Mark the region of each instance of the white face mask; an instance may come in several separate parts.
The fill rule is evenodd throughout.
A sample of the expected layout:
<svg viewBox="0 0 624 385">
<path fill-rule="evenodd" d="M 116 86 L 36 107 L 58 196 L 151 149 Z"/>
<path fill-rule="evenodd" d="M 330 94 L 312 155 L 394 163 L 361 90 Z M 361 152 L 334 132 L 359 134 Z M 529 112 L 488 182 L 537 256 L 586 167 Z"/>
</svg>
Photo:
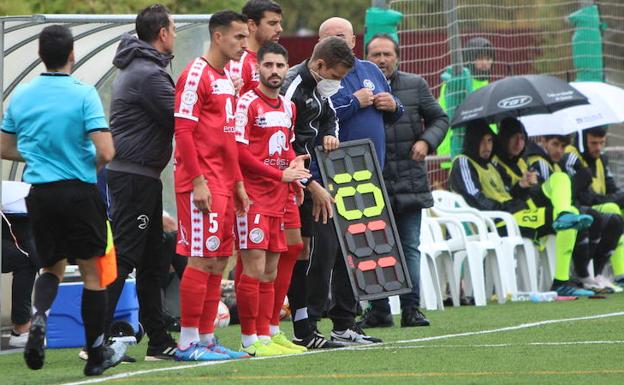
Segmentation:
<svg viewBox="0 0 624 385">
<path fill-rule="evenodd" d="M 321 80 L 318 81 L 316 87 L 321 96 L 325 98 L 329 98 L 335 94 L 339 91 L 341 82 L 340 80 L 326 79 L 321 76 L 315 71 L 310 71 Z"/>
</svg>

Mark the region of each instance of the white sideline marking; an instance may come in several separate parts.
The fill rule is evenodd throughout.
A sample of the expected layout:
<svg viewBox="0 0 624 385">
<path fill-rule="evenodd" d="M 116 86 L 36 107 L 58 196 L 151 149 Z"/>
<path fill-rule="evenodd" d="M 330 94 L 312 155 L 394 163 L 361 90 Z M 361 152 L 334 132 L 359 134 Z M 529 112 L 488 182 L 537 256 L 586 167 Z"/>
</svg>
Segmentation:
<svg viewBox="0 0 624 385">
<path fill-rule="evenodd" d="M 453 338 L 494 333 L 517 330 L 558 323 L 597 319 L 621 316 L 624 316 L 624 312 L 611 313 L 589 316 L 571 318 L 548 320 L 530 323 L 524 323 L 519 325 L 494 329 L 480 331 L 451 334 L 407 340 L 397 341 L 375 344 L 374 348 L 379 348 L 394 344 L 404 344 Z M 75 382 L 61 384 L 64 385 L 81 385 L 97 383 L 136 376 L 144 374 L 201 367 L 205 366 L 220 365 L 226 364 L 233 361 L 228 360 L 224 361 L 213 361 L 201 363 L 142 370 L 138 371 L 121 373 L 106 377 L 102 377 Z M 253 358 L 254 361 L 265 359 L 292 358 L 313 354 L 345 351 L 352 350 L 364 350 L 373 348 L 373 346 L 358 346 L 349 348 L 321 350 L 312 351 L 296 355 L 268 357 L 262 358 Z M 549 344 L 547 343 L 535 343 L 538 344 Z"/>
<path fill-rule="evenodd" d="M 377 344 L 359 348 L 358 350 L 378 350 L 413 349 L 418 349 L 439 348 L 443 349 L 448 348 L 448 349 L 467 348 L 488 348 L 505 347 L 528 346 L 555 346 L 578 345 L 595 345 L 624 344 L 624 340 L 610 340 L 606 341 L 573 341 L 551 342 L 514 343 L 496 344 L 460 344 L 452 345 L 448 344 L 428 345 L 389 346 L 383 346 L 379 347 L 380 344 Z"/>
</svg>

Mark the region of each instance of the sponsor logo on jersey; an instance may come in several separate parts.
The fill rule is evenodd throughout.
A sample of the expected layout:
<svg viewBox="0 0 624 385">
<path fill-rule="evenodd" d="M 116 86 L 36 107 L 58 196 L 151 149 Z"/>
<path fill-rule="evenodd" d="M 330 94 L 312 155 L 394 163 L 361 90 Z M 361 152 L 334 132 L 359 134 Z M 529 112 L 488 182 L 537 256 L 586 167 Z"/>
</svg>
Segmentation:
<svg viewBox="0 0 624 385">
<path fill-rule="evenodd" d="M 283 151 L 287 151 L 289 148 L 287 143 L 287 139 L 285 133 L 281 131 L 276 131 L 269 139 L 269 156 L 273 156 L 275 154 L 281 156 Z"/>
<path fill-rule="evenodd" d="M 375 84 L 369 79 L 365 79 L 363 82 L 364 87 L 365 87 L 373 91 L 375 90 Z"/>
<path fill-rule="evenodd" d="M 206 247 L 209 251 L 213 252 L 215 251 L 219 248 L 220 244 L 220 239 L 215 235 L 211 236 L 206 240 Z"/>
<path fill-rule="evenodd" d="M 249 233 L 249 238 L 253 243 L 257 244 L 261 243 L 264 239 L 264 233 L 262 229 L 258 228 L 253 228 Z"/>
</svg>

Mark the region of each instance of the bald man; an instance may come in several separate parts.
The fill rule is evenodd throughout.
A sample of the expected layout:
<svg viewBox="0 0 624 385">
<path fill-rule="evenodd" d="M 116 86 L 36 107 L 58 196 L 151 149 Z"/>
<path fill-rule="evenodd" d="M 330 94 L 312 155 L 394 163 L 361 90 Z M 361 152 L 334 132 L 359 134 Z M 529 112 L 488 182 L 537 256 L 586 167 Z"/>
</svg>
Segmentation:
<svg viewBox="0 0 624 385">
<path fill-rule="evenodd" d="M 332 220 L 315 222 L 313 230 L 314 238 L 307 279 L 307 308 L 309 320 L 314 324 L 318 322 L 325 307 L 331 285 L 332 301 L 327 313 L 333 324 L 331 335 L 332 341 L 347 345 L 379 343 L 380 339 L 366 335 L 355 323 L 356 309 L 357 302 L 353 294 L 346 267 Z M 384 122 L 393 123 L 401 117 L 403 110 L 400 102 L 390 94 L 390 88 L 383 74 L 376 65 L 371 62 L 355 59 L 354 66 L 330 95 L 330 99 L 334 106 L 340 124 L 339 137 L 340 141 L 345 141 L 368 138 L 372 140 L 382 167 L 385 156 L 385 135 Z M 322 23 L 319 30 L 320 41 L 332 36 L 344 39 L 352 51 L 356 42 L 350 22 L 341 18 L 331 18 Z M 313 164 L 311 168 L 314 174 L 317 169 Z"/>
</svg>

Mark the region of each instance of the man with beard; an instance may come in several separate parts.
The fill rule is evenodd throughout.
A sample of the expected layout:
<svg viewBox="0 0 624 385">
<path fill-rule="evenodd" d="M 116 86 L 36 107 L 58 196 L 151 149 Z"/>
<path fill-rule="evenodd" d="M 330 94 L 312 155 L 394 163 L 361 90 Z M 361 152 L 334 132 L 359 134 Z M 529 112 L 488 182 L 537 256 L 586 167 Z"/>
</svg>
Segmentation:
<svg viewBox="0 0 624 385">
<path fill-rule="evenodd" d="M 294 104 L 278 94 L 288 70 L 287 51 L 278 43 L 268 43 L 258 50 L 259 76 L 260 82 L 257 87 L 243 95 L 237 103 L 236 126 L 236 139 L 239 151 L 239 161 L 245 185 L 251 200 L 249 213 L 237 217 L 237 238 L 242 270 L 240 277 L 236 283 L 237 302 L 241 327 L 241 350 L 255 357 L 297 353 L 308 350 L 291 342 L 279 331 L 279 322 L 275 326 L 271 321 L 274 309 L 275 293 L 274 281 L 278 273 L 278 262 L 281 253 L 287 250 L 284 232 L 284 215 L 289 194 L 289 183 L 311 176 L 304 166 L 305 154 L 295 158 L 291 144 L 296 113 Z M 278 299 L 282 304 L 287 290 L 282 290 Z"/>
<path fill-rule="evenodd" d="M 282 29 L 281 25 L 282 15 L 282 11 L 280 5 L 272 0 L 250 0 L 242 9 L 242 14 L 248 18 L 247 22 L 250 34 L 249 45 L 240 60 L 231 62 L 229 66 L 230 74 L 236 86 L 240 87 L 239 94 L 243 95 L 258 86 L 259 82 L 259 76 L 257 54 L 258 50 L 264 45 L 270 42 L 278 42 Z"/>
<path fill-rule="evenodd" d="M 214 323 L 220 300 L 222 275 L 233 248 L 233 227 L 235 210 L 240 216 L 247 213 L 249 202 L 238 163 L 238 152 L 235 140 L 235 90 L 231 80 L 225 71 L 226 64 L 241 57 L 247 46 L 248 29 L 245 16 L 232 11 L 222 11 L 214 14 L 209 21 L 210 46 L 206 54 L 193 60 L 181 74 L 176 85 L 175 109 L 175 133 L 176 143 L 174 177 L 179 225 L 177 253 L 189 257 L 180 285 L 181 330 L 176 359 L 186 361 L 201 361 L 248 357 L 246 353 L 236 352 L 220 345 L 214 335 Z"/>
</svg>

